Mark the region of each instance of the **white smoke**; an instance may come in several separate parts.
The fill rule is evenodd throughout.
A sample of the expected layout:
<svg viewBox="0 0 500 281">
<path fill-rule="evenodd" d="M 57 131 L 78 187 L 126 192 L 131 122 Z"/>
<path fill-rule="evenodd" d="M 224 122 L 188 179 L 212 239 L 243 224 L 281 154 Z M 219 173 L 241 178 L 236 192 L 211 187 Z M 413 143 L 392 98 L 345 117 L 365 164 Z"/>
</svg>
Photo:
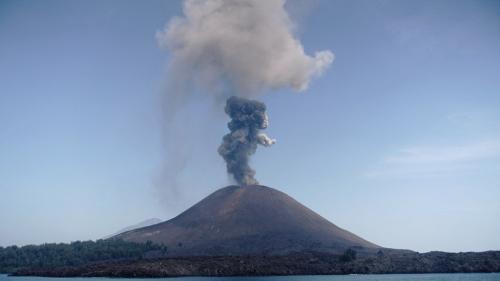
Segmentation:
<svg viewBox="0 0 500 281">
<path fill-rule="evenodd" d="M 319 51 L 313 57 L 306 54 L 299 40 L 295 38 L 292 32 L 293 25 L 284 7 L 285 0 L 185 0 L 184 5 L 184 17 L 178 17 L 171 20 L 163 31 L 156 34 L 160 45 L 169 49 L 172 55 L 172 59 L 170 71 L 175 72 L 175 77 L 189 84 L 193 83 L 205 91 L 223 98 L 232 95 L 250 97 L 260 94 L 263 90 L 288 87 L 298 91 L 306 90 L 312 77 L 321 74 L 332 62 L 335 56 L 329 51 Z M 171 94 L 185 94 L 176 92 Z"/>
<path fill-rule="evenodd" d="M 285 0 L 184 0 L 184 16 L 171 19 L 163 31 L 157 32 L 156 37 L 160 46 L 168 49 L 171 56 L 168 70 L 167 93 L 165 97 L 165 128 L 167 159 L 161 178 L 169 180 L 160 180 L 158 185 L 161 190 L 169 190 L 176 194 L 184 189 L 178 181 L 188 160 L 189 149 L 185 143 L 186 139 L 178 135 L 185 130 L 190 130 L 189 126 L 175 126 L 178 110 L 188 104 L 193 93 L 200 92 L 209 94 L 218 106 L 222 105 L 229 96 L 252 98 L 269 90 L 281 88 L 290 88 L 297 91 L 305 91 L 313 77 L 320 75 L 332 62 L 335 56 L 329 50 L 316 52 L 313 57 L 306 54 L 301 43 L 293 34 L 294 25 L 285 9 Z M 277 141 L 262 133 L 256 136 L 256 143 L 266 146 L 273 145 Z M 242 129 L 230 136 L 235 140 L 245 142 L 249 132 Z M 255 173 L 248 167 L 247 171 L 242 177 L 241 182 L 251 182 Z M 269 124 L 266 116 L 260 129 L 265 129 Z M 177 120 L 184 124 L 186 120 Z M 187 147 L 182 151 L 178 147 Z"/>
<path fill-rule="evenodd" d="M 276 143 L 276 139 L 273 139 L 268 136 L 264 133 L 259 133 L 257 137 L 258 139 L 259 144 L 260 144 L 267 147 L 272 145 Z"/>
</svg>

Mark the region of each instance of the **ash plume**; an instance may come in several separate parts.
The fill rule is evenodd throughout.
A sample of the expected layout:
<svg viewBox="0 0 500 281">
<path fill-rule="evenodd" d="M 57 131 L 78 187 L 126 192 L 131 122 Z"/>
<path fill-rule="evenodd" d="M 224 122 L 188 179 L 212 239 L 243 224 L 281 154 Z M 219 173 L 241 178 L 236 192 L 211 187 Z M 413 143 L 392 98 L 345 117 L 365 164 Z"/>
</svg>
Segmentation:
<svg viewBox="0 0 500 281">
<path fill-rule="evenodd" d="M 216 106 L 221 106 L 230 95 L 253 99 L 264 93 L 281 88 L 288 88 L 299 92 L 307 89 L 311 79 L 321 74 L 332 63 L 334 56 L 330 50 L 317 51 L 312 55 L 306 54 L 300 41 L 294 34 L 296 27 L 285 9 L 285 0 L 184 0 L 183 5 L 183 15 L 170 20 L 162 31 L 157 32 L 156 37 L 160 46 L 169 49 L 168 86 L 165 104 L 166 123 L 173 123 L 179 108 L 190 102 L 196 94 L 203 93 L 213 98 Z M 258 131 L 262 128 L 234 118 L 231 123 L 249 126 L 231 129 L 231 136 L 225 136 L 223 145 L 219 148 L 219 152 L 227 162 L 228 169 L 238 182 L 244 184 L 253 182 L 255 172 L 248 166 L 248 159 L 255 151 L 257 143 L 268 146 L 275 141 Z M 175 126 L 169 126 L 167 132 L 172 150 L 176 151 L 177 143 L 185 140 L 176 137 Z M 176 163 L 185 163 L 184 159 L 175 158 L 176 153 L 169 153 L 167 171 L 178 171 Z M 237 100 L 233 98 L 226 105 L 226 110 Z M 237 104 L 245 104 L 241 98 Z M 177 177 L 169 172 L 168 177 Z M 189 130 L 185 126 L 181 126 L 183 130 Z M 247 103 L 255 105 L 251 100 Z M 259 109 L 265 115 L 265 106 L 263 111 Z"/>
<path fill-rule="evenodd" d="M 270 138 L 265 134 L 259 131 L 268 127 L 268 118 L 265 104 L 257 101 L 233 96 L 226 100 L 225 113 L 230 116 L 231 120 L 227 125 L 231 132 L 223 137 L 223 142 L 218 150 L 219 154 L 223 157 L 226 162 L 227 170 L 234 178 L 239 185 L 253 185 L 258 183 L 255 177 L 255 172 L 249 165 L 249 157 L 256 152 L 258 143 L 267 147 L 273 144 L 277 141 Z"/>
<path fill-rule="evenodd" d="M 313 57 L 306 54 L 301 43 L 293 34 L 294 26 L 285 8 L 285 0 L 186 0 L 183 7 L 184 17 L 177 17 L 171 20 L 164 31 L 156 33 L 160 45 L 169 49 L 172 56 L 170 69 L 176 77 L 176 82 L 183 81 L 190 85 L 195 84 L 204 92 L 216 96 L 220 100 L 227 98 L 228 94 L 247 97 L 254 97 L 267 90 L 288 87 L 300 92 L 307 89 L 311 78 L 322 73 L 332 62 L 334 57 L 333 53 L 327 50 L 316 52 Z M 183 92 L 172 92 L 173 95 L 184 95 L 189 93 Z"/>
</svg>

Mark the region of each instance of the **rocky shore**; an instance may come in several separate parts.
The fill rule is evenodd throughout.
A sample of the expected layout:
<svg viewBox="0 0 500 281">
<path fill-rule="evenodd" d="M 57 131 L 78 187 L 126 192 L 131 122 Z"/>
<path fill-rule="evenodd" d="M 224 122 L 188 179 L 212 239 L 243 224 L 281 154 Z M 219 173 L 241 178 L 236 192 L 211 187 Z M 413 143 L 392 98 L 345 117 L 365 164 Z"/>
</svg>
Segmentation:
<svg viewBox="0 0 500 281">
<path fill-rule="evenodd" d="M 494 251 L 475 253 L 456 253 L 434 252 L 425 253 L 407 252 L 385 253 L 381 251 L 377 254 L 358 257 L 346 261 L 343 256 L 318 253 L 301 253 L 284 256 L 242 256 L 163 258 L 100 262 L 77 267 L 40 268 L 26 268 L 18 270 L 11 275 L 19 276 L 74 277 L 163 277 L 186 276 L 240 276 L 263 275 L 306 275 L 329 274 L 373 274 L 396 273 L 447 273 L 470 272 L 500 272 L 500 251 Z"/>
</svg>

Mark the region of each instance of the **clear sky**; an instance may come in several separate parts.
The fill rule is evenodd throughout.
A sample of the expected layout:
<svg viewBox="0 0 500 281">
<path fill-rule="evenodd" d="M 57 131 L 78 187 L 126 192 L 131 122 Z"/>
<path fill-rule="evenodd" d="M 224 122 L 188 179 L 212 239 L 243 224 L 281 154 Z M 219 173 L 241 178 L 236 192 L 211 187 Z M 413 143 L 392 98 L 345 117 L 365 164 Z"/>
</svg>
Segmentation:
<svg viewBox="0 0 500 281">
<path fill-rule="evenodd" d="M 337 56 L 331 67 L 303 93 L 282 90 L 259 97 L 267 103 L 270 120 L 269 135 L 279 140 L 272 148 L 259 148 L 252 161 L 260 183 L 282 190 L 336 224 L 380 245 L 414 250 L 477 251 L 500 248 L 500 3 L 496 1 L 296 1 L 287 2 L 287 8 L 297 24 L 296 34 L 308 53 L 329 48 Z M 203 99 L 183 109 L 186 144 L 189 157 L 178 179 L 180 190 L 162 186 L 162 167 L 167 156 L 162 131 L 162 97 L 165 93 L 169 53 L 158 47 L 155 35 L 172 16 L 182 16 L 182 3 L 174 1 L 0 1 L 0 245 L 60 242 L 101 238 L 124 227 L 152 217 L 170 218 L 228 182 L 223 161 L 217 153 L 217 148 L 227 129 L 222 107 L 208 105 Z"/>
</svg>

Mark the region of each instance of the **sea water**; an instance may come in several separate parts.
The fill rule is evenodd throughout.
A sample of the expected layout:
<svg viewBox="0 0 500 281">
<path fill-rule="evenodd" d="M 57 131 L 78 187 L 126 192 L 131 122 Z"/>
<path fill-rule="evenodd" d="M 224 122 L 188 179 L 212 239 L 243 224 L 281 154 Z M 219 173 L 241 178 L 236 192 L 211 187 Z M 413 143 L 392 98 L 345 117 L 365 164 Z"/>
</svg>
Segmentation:
<svg viewBox="0 0 500 281">
<path fill-rule="evenodd" d="M 185 281 L 200 281 L 204 280 L 213 281 L 254 281 L 258 280 L 271 281 L 500 281 L 500 273 L 472 273 L 460 274 L 394 274 L 372 275 L 326 275 L 304 276 L 280 276 L 258 277 L 187 277 L 165 278 L 156 278 L 163 279 Z M 0 281 L 62 281 L 66 280 L 71 281 L 90 281 L 108 280 L 116 281 L 125 280 L 130 281 L 130 279 L 124 278 L 57 278 L 35 277 L 12 277 L 5 275 L 0 275 Z M 133 281 L 149 281 L 152 279 L 146 279 L 138 278 Z"/>
</svg>

